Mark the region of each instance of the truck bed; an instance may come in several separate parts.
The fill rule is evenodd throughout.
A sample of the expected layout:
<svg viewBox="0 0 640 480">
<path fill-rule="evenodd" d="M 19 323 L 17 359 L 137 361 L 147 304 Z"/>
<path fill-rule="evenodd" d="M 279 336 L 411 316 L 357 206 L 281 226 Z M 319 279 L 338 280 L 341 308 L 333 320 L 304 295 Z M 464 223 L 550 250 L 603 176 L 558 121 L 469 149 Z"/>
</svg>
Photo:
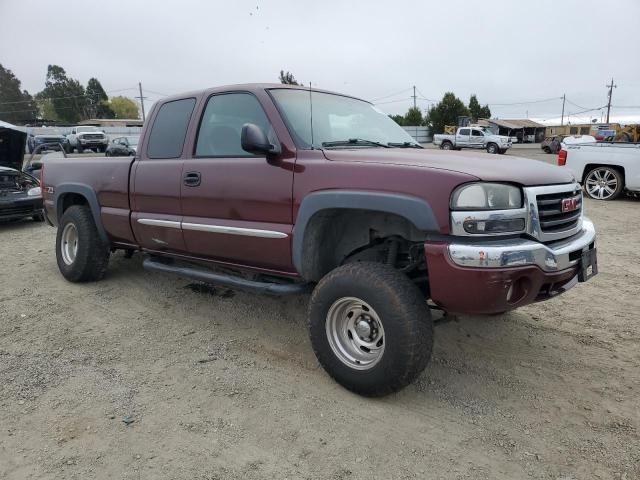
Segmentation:
<svg viewBox="0 0 640 480">
<path fill-rule="evenodd" d="M 43 195 L 49 221 L 57 226 L 59 220 L 57 210 L 64 202 L 66 186 L 86 187 L 87 192 L 94 192 L 95 206 L 89 198 L 91 209 L 97 208 L 105 230 L 114 241 L 134 244 L 135 240 L 130 225 L 129 182 L 131 167 L 134 161 L 133 157 L 97 157 L 75 158 L 57 158 L 47 161 L 43 170 Z M 47 186 L 55 186 L 53 193 Z"/>
</svg>

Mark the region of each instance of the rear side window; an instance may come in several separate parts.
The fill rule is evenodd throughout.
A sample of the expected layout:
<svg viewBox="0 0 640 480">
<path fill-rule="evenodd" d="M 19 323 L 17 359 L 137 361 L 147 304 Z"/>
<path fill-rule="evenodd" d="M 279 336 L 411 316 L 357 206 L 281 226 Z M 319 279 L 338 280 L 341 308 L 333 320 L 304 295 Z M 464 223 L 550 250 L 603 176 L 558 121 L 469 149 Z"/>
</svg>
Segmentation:
<svg viewBox="0 0 640 480">
<path fill-rule="evenodd" d="M 459 131 L 459 135 L 468 135 L 470 134 L 470 130 L 468 129 L 462 129 Z"/>
<path fill-rule="evenodd" d="M 161 106 L 155 118 L 149 138 L 147 153 L 149 158 L 159 159 L 178 158 L 182 152 L 189 123 L 196 101 L 194 98 L 188 98 L 165 103 Z"/>
</svg>

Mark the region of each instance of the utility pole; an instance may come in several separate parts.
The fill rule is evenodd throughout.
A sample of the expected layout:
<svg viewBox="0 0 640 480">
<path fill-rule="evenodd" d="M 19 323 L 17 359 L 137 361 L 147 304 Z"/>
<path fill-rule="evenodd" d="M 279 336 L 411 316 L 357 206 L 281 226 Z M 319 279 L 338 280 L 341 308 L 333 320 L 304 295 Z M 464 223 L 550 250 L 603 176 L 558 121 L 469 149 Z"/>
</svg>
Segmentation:
<svg viewBox="0 0 640 480">
<path fill-rule="evenodd" d="M 566 93 L 564 93 L 562 98 L 563 100 L 562 109 L 561 122 L 561 126 L 563 126 L 564 116 L 565 105 L 566 97 Z"/>
<path fill-rule="evenodd" d="M 612 96 L 612 92 L 613 88 L 617 88 L 617 85 L 614 85 L 614 82 L 612 77 L 611 84 L 607 85 L 605 85 L 609 88 L 608 95 L 608 99 L 607 110 L 606 123 L 609 123 L 610 112 Z"/>
<path fill-rule="evenodd" d="M 413 86 L 413 108 L 415 109 L 417 108 L 416 103 L 416 88 L 417 87 Z"/>
<path fill-rule="evenodd" d="M 141 82 L 139 82 L 139 91 L 140 95 L 137 97 L 140 101 L 141 107 L 142 112 L 143 122 L 145 121 L 145 115 L 144 100 L 148 98 L 146 97 L 144 97 L 142 91 Z"/>
</svg>

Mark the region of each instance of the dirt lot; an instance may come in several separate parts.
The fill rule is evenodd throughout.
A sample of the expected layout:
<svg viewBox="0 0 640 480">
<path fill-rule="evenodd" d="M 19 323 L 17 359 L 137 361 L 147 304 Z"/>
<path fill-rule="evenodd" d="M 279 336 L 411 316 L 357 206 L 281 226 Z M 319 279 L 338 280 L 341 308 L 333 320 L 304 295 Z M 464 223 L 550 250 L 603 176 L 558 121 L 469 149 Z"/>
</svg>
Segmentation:
<svg viewBox="0 0 640 480">
<path fill-rule="evenodd" d="M 305 326 L 306 297 L 277 300 L 223 289 L 192 291 L 185 280 L 143 272 L 139 256 L 127 261 L 120 252 L 112 258 L 108 275 L 103 282 L 81 285 L 66 283 L 58 273 L 53 250 L 56 230 L 28 221 L 0 226 L 0 479 L 120 478 L 225 479 L 299 478 L 574 479 L 640 479 L 640 283 L 640 201 L 627 199 L 608 203 L 586 202 L 586 209 L 599 229 L 600 275 L 555 300 L 491 318 L 467 317 L 437 327 L 434 358 L 418 382 L 396 395 L 380 399 L 363 399 L 340 388 L 318 367 L 310 347 Z"/>
</svg>

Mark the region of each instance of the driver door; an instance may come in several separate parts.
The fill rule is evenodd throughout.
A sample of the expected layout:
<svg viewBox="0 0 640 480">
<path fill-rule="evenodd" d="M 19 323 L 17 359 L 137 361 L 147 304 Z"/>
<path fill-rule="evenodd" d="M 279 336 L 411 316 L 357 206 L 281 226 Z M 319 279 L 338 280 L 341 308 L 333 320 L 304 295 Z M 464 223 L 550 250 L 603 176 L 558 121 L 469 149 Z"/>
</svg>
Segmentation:
<svg viewBox="0 0 640 480">
<path fill-rule="evenodd" d="M 182 173 L 181 194 L 183 236 L 187 250 L 191 255 L 221 262 L 289 272 L 293 271 L 291 258 L 292 206 L 293 171 L 290 162 L 279 157 L 266 159 L 264 155 L 253 155 L 241 148 L 241 132 L 243 124 L 252 123 L 263 129 L 272 143 L 279 141 L 268 117 L 257 98 L 249 92 L 228 92 L 210 95 L 202 112 L 193 154 L 185 159 Z"/>
<path fill-rule="evenodd" d="M 481 130 L 477 129 L 472 129 L 471 132 L 470 141 L 470 145 L 474 148 L 483 148 L 484 144 L 484 134 Z"/>
</svg>

